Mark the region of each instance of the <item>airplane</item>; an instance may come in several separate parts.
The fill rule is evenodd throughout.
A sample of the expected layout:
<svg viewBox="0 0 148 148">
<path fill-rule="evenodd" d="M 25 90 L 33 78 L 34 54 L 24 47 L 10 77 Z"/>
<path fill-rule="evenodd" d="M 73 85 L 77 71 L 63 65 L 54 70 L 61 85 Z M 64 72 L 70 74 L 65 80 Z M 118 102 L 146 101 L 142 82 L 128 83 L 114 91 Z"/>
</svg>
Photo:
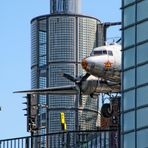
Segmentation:
<svg viewBox="0 0 148 148">
<path fill-rule="evenodd" d="M 65 95 L 72 95 L 79 94 L 81 101 L 81 96 L 84 95 L 90 95 L 90 97 L 94 98 L 98 98 L 98 94 L 103 93 L 109 94 L 110 93 L 120 93 L 121 89 L 121 82 L 120 84 L 121 78 L 121 73 L 120 75 L 121 69 L 121 45 L 114 43 L 112 44 L 99 47 L 93 49 L 90 55 L 90 56 L 84 58 L 81 63 L 82 67 L 86 72 L 85 76 L 74 77 L 70 75 L 65 73 L 61 73 L 61 77 L 62 76 L 71 81 L 74 82 L 74 85 L 62 86 L 54 87 L 40 88 L 28 90 L 20 91 L 16 91 L 13 93 L 17 93 L 38 94 L 44 94 Z M 112 106 L 110 103 L 103 104 L 101 109 L 101 113 L 104 117 L 108 118 L 112 116 Z M 119 25 L 122 23 L 106 23 L 106 28 L 113 25 Z M 106 31 L 104 31 L 105 33 L 106 35 Z"/>
<path fill-rule="evenodd" d="M 77 78 L 65 73 L 60 73 L 60 75 L 71 81 L 75 83 L 75 85 L 61 86 L 55 87 L 41 88 L 28 90 L 20 91 L 16 91 L 13 93 L 19 93 L 36 94 L 45 95 L 43 94 L 64 95 L 72 95 L 79 94 L 79 98 L 80 104 L 82 99 L 81 100 L 82 95 L 90 95 L 90 97 L 96 99 L 100 93 L 106 93 L 104 94 L 114 93 L 119 93 L 121 88 L 120 80 L 121 62 L 121 45 L 117 44 L 111 44 L 113 45 L 108 45 L 95 48 L 94 48 L 89 56 L 83 59 L 81 64 L 83 69 L 86 71 L 86 74 Z M 113 111 L 111 103 L 106 103 L 102 105 L 101 109 L 101 113 L 103 117 L 110 118 L 112 115 Z"/>
<path fill-rule="evenodd" d="M 120 82 L 121 61 L 121 45 L 115 43 L 111 43 L 113 44 L 99 47 L 93 49 L 90 55 L 91 56 L 86 57 L 83 59 L 81 64 L 83 69 L 88 73 L 94 76 L 99 77 L 103 80 L 107 80 L 106 81 L 108 84 L 109 85 L 114 83 L 119 84 Z"/>
<path fill-rule="evenodd" d="M 121 59 L 121 45 L 117 44 L 114 45 L 111 45 L 103 46 L 96 48 L 93 50 L 89 57 L 83 59 L 82 62 L 82 67 L 86 72 L 85 76 L 80 76 L 76 78 L 68 74 L 62 72 L 62 76 L 66 78 L 75 83 L 75 85 L 54 87 L 44 88 L 35 89 L 23 91 L 16 91 L 16 93 L 20 93 L 39 94 L 60 94 L 68 95 L 71 94 L 90 95 L 91 97 L 96 96 L 96 94 L 102 93 L 106 93 L 110 92 L 113 93 L 120 92 L 120 87 L 121 87 L 120 83 L 120 79 Z M 106 39 L 107 29 L 112 26 L 121 25 L 121 22 L 104 22 L 106 23 L 102 23 L 102 25 L 104 29 L 104 39 L 106 42 Z"/>
<path fill-rule="evenodd" d="M 62 76 L 71 81 L 75 83 L 74 85 L 62 86 L 55 87 L 41 88 L 28 90 L 22 91 L 16 91 L 15 93 L 39 94 L 49 94 L 62 95 L 60 94 L 67 95 L 79 94 L 82 95 L 89 95 L 93 98 L 94 98 L 100 93 L 116 93 L 120 92 L 120 86 L 121 88 L 120 81 L 121 60 L 121 46 L 118 44 L 112 44 L 114 45 L 110 45 L 98 47 L 93 50 L 89 57 L 82 59 L 82 67 L 86 72 L 86 74 L 77 78 L 65 73 L 61 73 L 61 77 Z"/>
</svg>

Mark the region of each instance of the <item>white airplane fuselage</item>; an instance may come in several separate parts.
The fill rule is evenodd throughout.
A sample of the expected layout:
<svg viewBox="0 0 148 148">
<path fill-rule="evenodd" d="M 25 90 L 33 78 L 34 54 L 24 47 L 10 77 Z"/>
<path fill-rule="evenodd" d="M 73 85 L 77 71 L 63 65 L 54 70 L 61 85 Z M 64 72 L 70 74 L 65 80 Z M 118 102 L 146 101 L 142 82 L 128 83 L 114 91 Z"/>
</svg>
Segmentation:
<svg viewBox="0 0 148 148">
<path fill-rule="evenodd" d="M 112 90 L 112 92 L 120 91 L 120 85 L 116 85 L 114 84 L 119 84 L 121 80 L 120 76 L 121 66 L 121 46 L 118 44 L 112 44 L 114 45 L 110 45 L 98 47 L 94 49 L 93 50 L 91 54 L 87 57 L 82 60 L 82 66 L 85 71 L 91 75 L 95 76 L 95 77 L 99 78 L 100 81 L 105 81 L 110 85 L 104 84 L 104 90 L 102 86 L 102 88 L 99 88 L 105 91 Z M 94 79 L 93 77 L 92 79 Z"/>
</svg>

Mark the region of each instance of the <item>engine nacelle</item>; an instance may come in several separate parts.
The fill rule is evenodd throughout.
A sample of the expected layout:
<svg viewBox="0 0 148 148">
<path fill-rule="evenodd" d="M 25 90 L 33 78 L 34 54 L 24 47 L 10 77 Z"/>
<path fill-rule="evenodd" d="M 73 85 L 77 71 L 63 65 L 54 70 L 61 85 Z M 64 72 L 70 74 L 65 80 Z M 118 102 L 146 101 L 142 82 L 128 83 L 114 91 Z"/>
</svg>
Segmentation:
<svg viewBox="0 0 148 148">
<path fill-rule="evenodd" d="M 82 93 L 82 94 L 87 95 L 93 94 L 96 90 L 97 86 L 98 88 L 99 83 L 98 78 L 91 75 L 84 81 L 82 81 L 81 89 Z"/>
<path fill-rule="evenodd" d="M 83 95 L 91 95 L 95 93 L 95 94 L 98 93 L 106 93 L 110 92 L 114 93 L 116 92 L 120 92 L 121 87 L 120 84 L 118 84 L 112 83 L 111 85 L 104 81 L 104 82 L 102 81 L 98 78 L 92 75 L 90 75 L 84 82 L 83 80 L 81 84 L 80 88 L 81 86 L 81 91 Z"/>
</svg>

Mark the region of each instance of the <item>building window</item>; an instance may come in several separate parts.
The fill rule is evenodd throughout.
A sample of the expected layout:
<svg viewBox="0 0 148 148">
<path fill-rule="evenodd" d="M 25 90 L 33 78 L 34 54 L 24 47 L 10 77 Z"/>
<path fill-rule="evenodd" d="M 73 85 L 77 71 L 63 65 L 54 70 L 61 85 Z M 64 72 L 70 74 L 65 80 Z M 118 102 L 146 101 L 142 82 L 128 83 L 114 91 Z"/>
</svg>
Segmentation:
<svg viewBox="0 0 148 148">
<path fill-rule="evenodd" d="M 131 109 L 135 107 L 135 90 L 131 90 L 133 91 L 124 92 L 124 111 L 127 110 Z"/>
<path fill-rule="evenodd" d="M 126 69 L 127 68 L 135 65 L 135 48 L 131 48 L 129 49 L 124 51 L 124 69 Z"/>
<path fill-rule="evenodd" d="M 145 0 L 137 4 L 137 17 L 138 21 L 142 20 L 143 19 L 148 18 L 148 13 L 146 13 L 148 8 L 148 0 Z"/>
<path fill-rule="evenodd" d="M 31 65 L 33 65 L 37 64 L 37 49 L 36 51 L 37 47 L 37 23 L 35 20 L 31 25 Z"/>
<path fill-rule="evenodd" d="M 148 31 L 147 27 L 148 25 L 148 21 L 144 22 L 140 24 L 137 25 L 137 41 L 140 42 L 141 42 L 148 39 Z"/>
<path fill-rule="evenodd" d="M 43 66 L 46 65 L 47 58 L 45 57 L 47 56 L 40 56 L 39 59 L 39 66 Z"/>
<path fill-rule="evenodd" d="M 96 44 L 96 29 L 94 28 L 98 27 L 96 25 L 96 20 L 95 20 L 88 18 L 80 18 L 79 21 L 80 22 L 79 25 L 79 55 L 78 53 L 79 57 L 79 61 L 83 60 L 81 59 L 89 55 L 90 53 L 90 49 L 94 48 Z"/>
<path fill-rule="evenodd" d="M 31 71 L 31 88 L 37 88 L 37 67 L 34 67 Z"/>
<path fill-rule="evenodd" d="M 135 0 L 124 0 L 124 6 L 125 6 L 133 2 L 135 2 Z"/>
<path fill-rule="evenodd" d="M 124 14 L 124 27 L 129 25 L 135 23 L 135 6 L 131 6 L 126 8 L 125 7 Z"/>
<path fill-rule="evenodd" d="M 75 103 L 76 98 L 75 100 L 76 97 L 74 96 L 69 96 L 71 95 L 66 96 L 60 95 L 60 98 L 59 96 L 51 95 L 49 97 L 49 108 L 64 108 L 68 106 L 69 107 L 74 107 L 75 105 L 74 106 Z"/>
<path fill-rule="evenodd" d="M 123 79 L 124 85 L 124 90 L 127 89 L 128 89 L 135 86 L 135 69 L 131 69 L 129 70 L 124 72 L 124 81 Z"/>
<path fill-rule="evenodd" d="M 142 66 L 139 66 L 137 69 L 137 84 L 140 85 L 146 83 L 148 83 L 148 64 Z"/>
<path fill-rule="evenodd" d="M 137 89 L 137 105 L 138 107 L 141 106 L 148 104 L 148 95 L 147 90 L 148 92 L 148 86 L 143 86 L 145 87 L 141 87 Z"/>
<path fill-rule="evenodd" d="M 59 86 L 69 85 L 67 84 L 72 85 L 73 85 L 73 82 L 69 80 L 64 78 L 64 77 L 59 74 L 62 72 L 67 73 L 73 76 L 75 76 L 75 65 L 73 64 L 66 64 L 68 63 L 64 64 L 66 63 L 61 64 L 59 63 L 60 64 L 55 64 L 49 65 L 49 85 L 50 87 Z"/>
<path fill-rule="evenodd" d="M 129 28 L 124 30 L 124 48 L 126 48 L 127 47 L 135 44 L 135 27 L 131 27 Z"/>
<path fill-rule="evenodd" d="M 137 110 L 137 126 L 139 128 L 146 126 L 148 125 L 148 107 L 147 107 Z M 147 134 L 148 134 L 148 133 Z M 147 136 L 148 136 L 148 135 Z"/>
<path fill-rule="evenodd" d="M 124 137 L 124 148 L 135 148 L 135 133 L 133 132 L 131 133 L 125 134 Z M 138 148 L 139 148 L 139 147 L 138 146 Z"/>
<path fill-rule="evenodd" d="M 143 44 L 139 46 L 137 46 L 137 63 L 139 64 L 145 62 L 147 62 L 148 60 L 148 43 L 144 44 Z"/>
<path fill-rule="evenodd" d="M 137 132 L 137 148 L 147 148 L 148 146 L 148 127 L 147 129 L 141 130 Z"/>
<path fill-rule="evenodd" d="M 39 31 L 39 66 L 43 66 L 47 64 L 47 56 L 46 41 L 46 32 L 42 31 Z"/>
<path fill-rule="evenodd" d="M 46 77 L 39 77 L 39 88 L 45 88 L 46 87 L 47 79 Z"/>
<path fill-rule="evenodd" d="M 75 53 L 75 43 L 74 36 L 75 38 L 74 22 L 74 18 L 64 17 L 60 18 L 54 18 L 50 19 L 50 35 L 49 46 L 50 44 L 49 59 L 51 61 L 74 61 L 76 56 Z"/>
<path fill-rule="evenodd" d="M 131 130 L 133 130 L 135 127 L 135 112 L 131 111 L 131 112 L 124 113 L 124 125 L 123 123 L 124 128 L 124 132 Z"/>
</svg>

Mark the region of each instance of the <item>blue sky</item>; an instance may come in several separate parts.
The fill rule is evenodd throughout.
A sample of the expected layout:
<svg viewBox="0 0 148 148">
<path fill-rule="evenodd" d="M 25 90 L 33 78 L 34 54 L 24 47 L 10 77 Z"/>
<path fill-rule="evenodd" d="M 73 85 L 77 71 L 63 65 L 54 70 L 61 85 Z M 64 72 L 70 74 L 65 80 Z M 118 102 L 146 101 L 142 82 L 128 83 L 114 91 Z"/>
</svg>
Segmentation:
<svg viewBox="0 0 148 148">
<path fill-rule="evenodd" d="M 0 93 L 1 91 L 0 100 L 0 106 L 3 108 L 0 112 L 0 139 L 4 139 L 8 138 L 24 136 L 29 135 L 26 131 L 26 118 L 24 115 L 25 111 L 21 110 L 26 107 L 21 103 L 25 101 L 22 94 L 13 94 L 12 91 L 19 90 L 30 89 L 31 85 L 31 73 L 30 66 L 31 61 L 30 57 L 31 57 L 30 24 L 30 20 L 35 17 L 41 15 L 47 14 L 50 12 L 49 7 L 49 0 L 4 0 L 0 0 L 0 11 L 1 9 L 0 18 L 0 65 L 1 69 L 0 76 Z M 99 19 L 103 22 L 112 22 L 121 20 L 121 12 L 120 10 L 121 4 L 120 0 L 82 0 L 81 12 L 86 15 L 93 16 Z M 120 35 L 119 27 L 114 27 L 108 30 L 108 37 L 119 37 Z"/>
</svg>

